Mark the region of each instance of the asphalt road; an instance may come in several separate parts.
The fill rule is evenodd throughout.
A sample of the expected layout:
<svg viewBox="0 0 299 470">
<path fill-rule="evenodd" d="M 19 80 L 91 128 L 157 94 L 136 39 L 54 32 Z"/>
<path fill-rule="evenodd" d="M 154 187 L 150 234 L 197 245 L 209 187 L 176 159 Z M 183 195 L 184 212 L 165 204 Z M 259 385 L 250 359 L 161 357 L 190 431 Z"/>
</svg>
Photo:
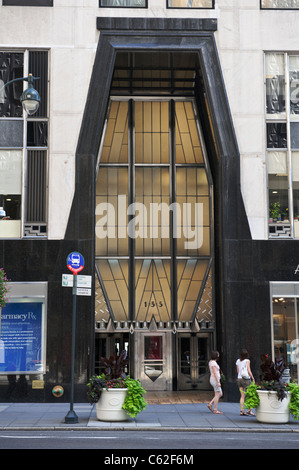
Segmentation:
<svg viewBox="0 0 299 470">
<path fill-rule="evenodd" d="M 109 458 L 125 456 L 138 456 L 138 460 L 135 465 L 129 461 L 125 463 L 132 467 L 144 462 L 154 465 L 178 465 L 187 464 L 191 465 L 199 463 L 197 450 L 214 449 L 299 449 L 299 433 L 283 433 L 217 432 L 186 432 L 120 431 L 41 431 L 37 432 L 31 431 L 0 431 L 0 449 L 102 449 L 101 456 Z M 154 459 L 156 455 L 172 456 L 171 460 L 161 457 L 158 462 Z M 139 449 L 148 450 L 145 452 L 133 452 Z M 121 464 L 121 462 L 107 462 L 102 463 Z M 185 455 L 181 450 L 189 450 Z M 160 453 L 156 450 L 166 450 Z M 181 457 L 176 459 L 177 454 Z M 152 458 L 148 461 L 150 454 Z M 193 454 L 190 450 L 194 450 Z"/>
</svg>

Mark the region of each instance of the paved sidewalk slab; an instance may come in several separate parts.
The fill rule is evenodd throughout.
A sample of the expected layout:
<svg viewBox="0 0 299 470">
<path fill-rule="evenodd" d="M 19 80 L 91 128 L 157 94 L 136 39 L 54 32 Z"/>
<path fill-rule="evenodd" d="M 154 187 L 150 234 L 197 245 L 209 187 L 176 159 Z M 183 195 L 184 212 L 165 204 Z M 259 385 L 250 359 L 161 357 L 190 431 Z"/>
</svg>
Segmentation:
<svg viewBox="0 0 299 470">
<path fill-rule="evenodd" d="M 255 417 L 245 416 L 240 416 L 239 403 L 223 403 L 219 404 L 219 410 L 223 411 L 223 414 L 212 414 L 205 403 L 167 404 L 149 404 L 146 409 L 135 418 L 130 418 L 124 422 L 105 422 L 97 420 L 95 407 L 87 403 L 74 403 L 74 410 L 78 417 L 78 424 L 65 424 L 65 418 L 70 408 L 69 403 L 0 403 L 0 430 L 105 430 L 132 430 L 199 431 L 207 432 L 211 431 L 270 432 L 299 432 L 299 421 L 295 422 L 292 417 L 287 424 L 274 425 L 259 423 Z"/>
</svg>

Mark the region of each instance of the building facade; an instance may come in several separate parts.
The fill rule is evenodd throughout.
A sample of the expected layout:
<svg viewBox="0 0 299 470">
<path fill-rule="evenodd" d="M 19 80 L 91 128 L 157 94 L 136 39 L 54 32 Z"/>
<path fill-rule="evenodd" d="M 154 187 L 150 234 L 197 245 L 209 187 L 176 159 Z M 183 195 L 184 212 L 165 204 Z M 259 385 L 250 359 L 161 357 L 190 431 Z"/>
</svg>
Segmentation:
<svg viewBox="0 0 299 470">
<path fill-rule="evenodd" d="M 297 379 L 299 326 L 297 307 L 299 298 L 298 219 L 299 164 L 298 91 L 299 50 L 295 40 L 298 28 L 299 6 L 298 0 L 187 0 L 2 0 L 0 42 L 0 202 L 0 263 L 11 282 L 11 301 L 2 309 L 0 351 L 0 400 L 41 401 L 70 400 L 72 316 L 75 297 L 70 286 L 74 278 L 65 261 L 70 253 L 79 252 L 85 260 L 76 297 L 75 401 L 85 401 L 88 377 L 102 370 L 100 358 L 127 349 L 130 375 L 139 379 L 147 390 L 210 390 L 208 364 L 211 351 L 217 349 L 226 378 L 225 391 L 227 401 L 238 399 L 235 365 L 241 348 L 248 348 L 255 377 L 259 378 L 260 354 L 283 355 L 292 377 Z M 8 81 L 30 74 L 40 78 L 33 83 L 42 99 L 35 115 L 24 114 L 19 98 L 25 85 L 21 80 L 3 88 Z M 63 395 L 55 396 L 52 391 L 57 384 L 64 389 Z"/>
</svg>

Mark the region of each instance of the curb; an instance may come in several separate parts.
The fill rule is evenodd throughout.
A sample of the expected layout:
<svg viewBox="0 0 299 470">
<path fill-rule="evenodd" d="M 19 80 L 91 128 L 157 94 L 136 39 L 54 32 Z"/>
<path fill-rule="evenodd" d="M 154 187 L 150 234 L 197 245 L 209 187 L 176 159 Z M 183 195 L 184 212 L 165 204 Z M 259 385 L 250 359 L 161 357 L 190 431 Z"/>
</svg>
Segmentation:
<svg viewBox="0 0 299 470">
<path fill-rule="evenodd" d="M 133 427 L 117 426 L 110 427 L 80 426 L 76 427 L 72 426 L 67 427 L 61 426 L 27 426 L 5 427 L 0 427 L 0 432 L 6 431 L 29 431 L 33 432 L 40 431 L 90 431 L 94 432 L 97 431 L 131 431 L 174 432 L 227 432 L 231 433 L 235 432 L 248 433 L 299 433 L 299 429 L 295 429 L 261 428 L 235 428 L 231 427 L 227 428 L 220 428 L 192 427 L 194 428 L 178 427 L 173 428 L 169 427 L 160 427 L 154 426 L 148 427 L 144 426 L 144 427 L 137 426 Z"/>
</svg>

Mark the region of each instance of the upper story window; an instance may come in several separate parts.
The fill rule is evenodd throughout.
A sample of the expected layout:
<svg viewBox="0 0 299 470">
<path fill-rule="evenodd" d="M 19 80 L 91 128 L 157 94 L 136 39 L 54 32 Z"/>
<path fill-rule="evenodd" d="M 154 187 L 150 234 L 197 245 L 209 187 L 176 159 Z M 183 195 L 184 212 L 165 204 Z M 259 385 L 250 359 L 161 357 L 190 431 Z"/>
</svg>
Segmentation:
<svg viewBox="0 0 299 470">
<path fill-rule="evenodd" d="M 0 206 L 0 238 L 20 238 L 28 236 L 45 236 L 47 231 L 46 218 L 46 195 L 48 132 L 48 51 L 29 51 L 0 51 Z M 32 116 L 28 116 L 23 110 L 20 99 L 24 87 L 28 86 L 27 82 L 17 81 L 3 88 L 6 83 L 17 78 L 23 78 L 29 70 L 32 75 L 41 79 L 34 81 L 34 86 L 40 94 L 41 102 L 38 111 Z"/>
<path fill-rule="evenodd" d="M 185 8 L 204 9 L 213 9 L 215 5 L 215 0 L 167 0 L 167 7 L 170 8 Z"/>
<path fill-rule="evenodd" d="M 266 109 L 267 155 L 269 211 L 269 238 L 279 237 L 299 238 L 299 54 L 277 53 L 267 53 L 265 57 Z"/>
<path fill-rule="evenodd" d="M 260 0 L 260 5 L 261 9 L 299 9 L 299 0 Z"/>
<path fill-rule="evenodd" d="M 52 7 L 53 5 L 54 0 L 2 0 L 2 5 L 5 6 L 26 6 L 45 7 Z"/>
<path fill-rule="evenodd" d="M 148 6 L 148 0 L 99 0 L 99 7 L 109 7 L 128 8 L 147 8 Z"/>
</svg>

